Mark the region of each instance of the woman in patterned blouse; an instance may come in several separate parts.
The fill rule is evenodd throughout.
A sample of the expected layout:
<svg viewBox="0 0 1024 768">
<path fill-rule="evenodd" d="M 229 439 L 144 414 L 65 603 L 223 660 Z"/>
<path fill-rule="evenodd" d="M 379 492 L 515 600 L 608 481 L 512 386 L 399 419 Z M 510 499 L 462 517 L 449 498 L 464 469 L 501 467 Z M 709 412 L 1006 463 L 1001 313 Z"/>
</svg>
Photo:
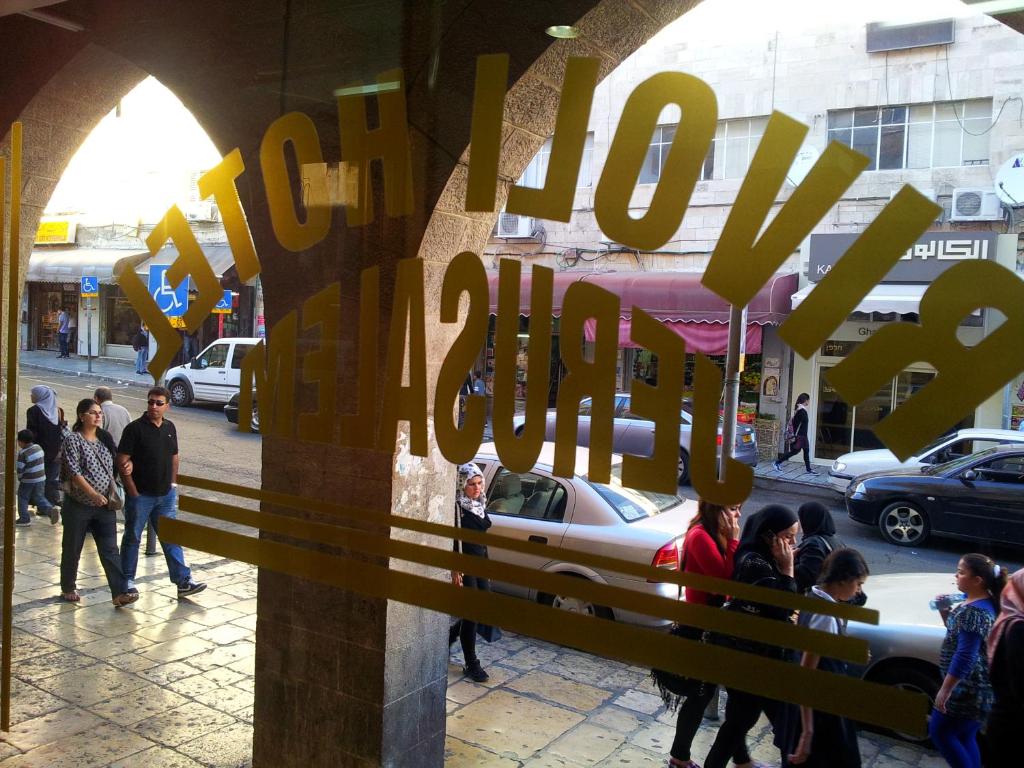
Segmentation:
<svg viewBox="0 0 1024 768">
<path fill-rule="evenodd" d="M 957 588 L 966 595 L 966 600 L 943 617 L 948 629 L 941 650 L 940 668 L 944 675 L 943 683 L 936 696 L 929 724 L 930 736 L 943 758 L 954 768 L 981 768 L 981 760 L 977 739 L 978 731 L 992 707 L 993 695 L 985 649 L 987 637 L 994 623 L 999 596 L 1006 582 L 1006 573 L 987 556 L 980 554 L 967 554 L 960 559 L 956 574 Z"/>
<path fill-rule="evenodd" d="M 82 399 L 77 406 L 77 419 L 71 433 L 64 438 L 62 445 L 62 475 L 68 483 L 62 512 L 63 528 L 61 563 L 61 598 L 70 603 L 81 600 L 76 588 L 78 566 L 86 534 L 92 533 L 111 593 L 113 604 L 118 608 L 138 600 L 138 593 L 127 593 L 117 545 L 115 512 L 108 508 L 108 494 L 114 478 L 113 458 L 116 451 L 111 436 L 98 426 L 102 423 L 103 411 L 94 399 Z"/>
</svg>

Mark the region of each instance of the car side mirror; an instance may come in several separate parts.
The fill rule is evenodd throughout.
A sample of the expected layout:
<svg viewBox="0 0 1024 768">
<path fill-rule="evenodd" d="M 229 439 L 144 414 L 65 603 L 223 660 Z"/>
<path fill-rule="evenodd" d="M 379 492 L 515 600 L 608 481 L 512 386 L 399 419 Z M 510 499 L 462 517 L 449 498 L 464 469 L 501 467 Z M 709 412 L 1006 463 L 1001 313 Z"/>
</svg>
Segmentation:
<svg viewBox="0 0 1024 768">
<path fill-rule="evenodd" d="M 961 481 L 967 484 L 975 482 L 978 478 L 978 473 L 973 470 L 967 470 L 960 475 Z"/>
</svg>

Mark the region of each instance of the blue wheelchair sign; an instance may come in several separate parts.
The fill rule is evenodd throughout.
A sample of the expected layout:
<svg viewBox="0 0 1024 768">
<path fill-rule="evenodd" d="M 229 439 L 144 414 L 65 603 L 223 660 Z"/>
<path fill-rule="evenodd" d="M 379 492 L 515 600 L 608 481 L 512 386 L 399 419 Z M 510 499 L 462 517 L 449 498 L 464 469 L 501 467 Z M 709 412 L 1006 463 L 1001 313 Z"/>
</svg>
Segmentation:
<svg viewBox="0 0 1024 768">
<path fill-rule="evenodd" d="M 213 313 L 230 313 L 232 309 L 232 294 L 231 290 L 224 290 L 222 296 L 213 309 Z"/>
<path fill-rule="evenodd" d="M 149 275 L 149 292 L 160 309 L 162 313 L 169 317 L 179 317 L 184 315 L 187 309 L 188 301 L 188 278 L 184 279 L 176 289 L 172 288 L 166 276 L 169 265 L 151 265 Z"/>
<path fill-rule="evenodd" d="M 83 298 L 98 297 L 99 293 L 99 282 L 97 276 L 83 276 L 81 279 L 81 286 L 80 293 Z"/>
</svg>

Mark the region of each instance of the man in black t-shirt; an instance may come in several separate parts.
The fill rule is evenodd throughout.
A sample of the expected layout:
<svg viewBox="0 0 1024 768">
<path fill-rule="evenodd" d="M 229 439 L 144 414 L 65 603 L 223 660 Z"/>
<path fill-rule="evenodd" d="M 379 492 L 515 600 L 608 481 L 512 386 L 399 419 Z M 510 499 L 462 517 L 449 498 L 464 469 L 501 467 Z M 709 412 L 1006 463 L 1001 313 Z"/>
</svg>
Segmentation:
<svg viewBox="0 0 1024 768">
<path fill-rule="evenodd" d="M 126 592 L 137 592 L 134 582 L 142 533 L 151 519 L 159 534 L 159 521 L 161 517 L 176 518 L 176 482 L 179 462 L 176 430 L 173 423 L 164 418 L 170 403 L 170 392 L 159 386 L 149 389 L 146 414 L 125 426 L 118 449 L 117 464 L 123 478 L 126 492 L 125 529 L 121 545 L 122 568 L 126 581 Z M 171 581 L 177 585 L 179 598 L 198 593 L 206 588 L 206 584 L 193 582 L 180 545 L 166 542 L 161 536 L 160 541 L 167 564 Z M 125 464 L 130 460 L 133 466 L 132 474 L 124 474 Z"/>
</svg>

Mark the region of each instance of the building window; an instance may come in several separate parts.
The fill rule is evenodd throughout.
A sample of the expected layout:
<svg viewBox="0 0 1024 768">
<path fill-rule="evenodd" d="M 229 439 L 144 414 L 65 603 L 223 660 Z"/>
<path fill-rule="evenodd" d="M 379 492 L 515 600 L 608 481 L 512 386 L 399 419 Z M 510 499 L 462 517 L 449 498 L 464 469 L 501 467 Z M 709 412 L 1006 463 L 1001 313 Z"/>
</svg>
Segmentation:
<svg viewBox="0 0 1024 768">
<path fill-rule="evenodd" d="M 106 326 L 104 340 L 104 344 L 130 345 L 134 335 L 138 332 L 141 321 L 138 314 L 118 285 L 102 286 L 102 300 L 105 304 L 105 320 Z"/>
<path fill-rule="evenodd" d="M 828 112 L 828 137 L 865 155 L 869 160 L 868 170 L 911 169 L 989 164 L 989 131 L 992 121 L 992 99 L 978 99 L 966 101 L 928 104 L 863 108 Z"/>
<path fill-rule="evenodd" d="M 700 180 L 741 178 L 745 176 L 767 123 L 767 117 L 721 120 L 717 125 L 715 135 L 701 169 Z M 658 126 L 655 131 L 638 183 L 656 183 L 659 179 L 678 126 L 673 124 Z"/>
<path fill-rule="evenodd" d="M 519 186 L 541 188 L 545 185 L 546 174 L 550 159 L 552 144 L 552 138 L 548 139 L 528 165 L 518 183 Z M 589 131 L 586 136 L 577 183 L 577 187 L 592 187 L 592 166 L 594 133 Z"/>
</svg>

